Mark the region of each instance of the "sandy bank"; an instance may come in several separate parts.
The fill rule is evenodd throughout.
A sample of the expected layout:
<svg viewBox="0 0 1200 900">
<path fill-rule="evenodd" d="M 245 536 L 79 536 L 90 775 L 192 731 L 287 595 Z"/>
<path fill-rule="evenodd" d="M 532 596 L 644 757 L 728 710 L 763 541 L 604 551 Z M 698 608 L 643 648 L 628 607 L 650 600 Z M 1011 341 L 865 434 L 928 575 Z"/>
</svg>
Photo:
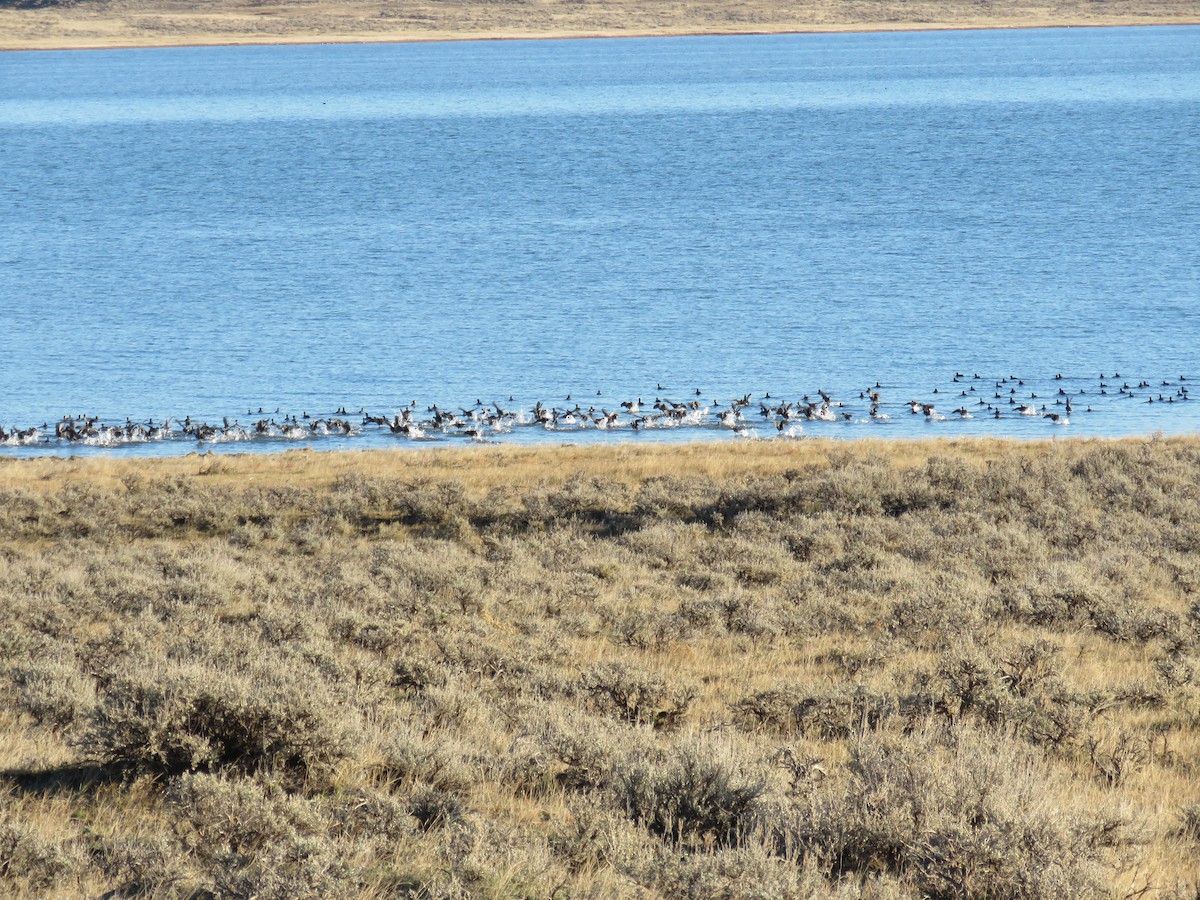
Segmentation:
<svg viewBox="0 0 1200 900">
<path fill-rule="evenodd" d="M 190 0 L 112 0 L 100 3 L 21 8 L 16 5 L 0 8 L 0 50 L 25 50 L 220 45 L 430 41 L 441 40 L 524 39 L 727 34 L 1193 24 L 1200 23 L 1200 4 L 1194 0 L 1150 0 L 1140 3 L 1118 0 L 1102 4 L 1061 2 L 972 3 L 932 0 L 908 3 L 849 0 L 788 5 L 759 0 L 733 5 L 706 0 L 690 4 L 636 0 L 602 0 L 542 2 L 463 0 L 459 2 L 388 4 L 377 0 L 318 2 L 263 3 L 256 0 L 219 0 L 203 4 Z"/>
</svg>

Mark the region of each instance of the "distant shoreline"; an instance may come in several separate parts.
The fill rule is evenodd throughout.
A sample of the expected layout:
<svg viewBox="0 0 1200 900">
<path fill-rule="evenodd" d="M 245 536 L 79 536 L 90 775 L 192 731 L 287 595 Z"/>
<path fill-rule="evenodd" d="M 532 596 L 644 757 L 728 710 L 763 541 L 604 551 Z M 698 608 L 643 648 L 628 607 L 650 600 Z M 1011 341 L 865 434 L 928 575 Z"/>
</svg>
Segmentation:
<svg viewBox="0 0 1200 900">
<path fill-rule="evenodd" d="M 57 52 L 70 50 L 175 49 L 194 47 L 220 47 L 305 46 L 343 44 L 389 44 L 470 42 L 592 40 L 619 38 L 670 38 L 971 31 L 1089 28 L 1158 27 L 1200 26 L 1200 9 L 1178 16 L 1152 16 L 1135 19 L 1117 16 L 1096 19 L 984 20 L 933 22 L 857 22 L 720 29 L 701 26 L 683 27 L 579 30 L 568 28 L 549 30 L 513 28 L 467 32 L 451 28 L 422 31 L 383 31 L 376 33 L 297 32 L 277 35 L 241 34 L 220 35 L 204 30 L 171 34 L 160 39 L 146 35 L 122 33 L 118 23 L 103 22 L 110 30 L 104 37 L 80 35 L 75 41 L 65 35 L 45 36 L 44 29 L 38 36 L 23 37 L 11 26 L 22 24 L 19 18 L 36 16 L 44 10 L 0 10 L 0 36 L 0 52 Z"/>
<path fill-rule="evenodd" d="M 1190 20 L 1175 22 L 1092 23 L 1082 22 L 1006 25 L 965 25 L 953 24 L 933 25 L 918 23 L 882 26 L 871 25 L 787 30 L 646 32 L 623 32 L 576 34 L 493 34 L 474 36 L 429 36 L 371 37 L 310 37 L 224 41 L 185 41 L 165 43 L 151 43 L 64 45 L 37 47 L 11 47 L 0 45 L 0 52 L 59 52 L 72 50 L 155 49 L 179 49 L 197 47 L 238 47 L 342 45 L 505 42 L 520 41 L 576 41 L 627 38 L 674 38 L 854 34 L 965 31 L 993 31 L 1084 28 L 1093 29 L 1136 27 L 1184 27 L 1200 25 L 1200 16 Z"/>
</svg>

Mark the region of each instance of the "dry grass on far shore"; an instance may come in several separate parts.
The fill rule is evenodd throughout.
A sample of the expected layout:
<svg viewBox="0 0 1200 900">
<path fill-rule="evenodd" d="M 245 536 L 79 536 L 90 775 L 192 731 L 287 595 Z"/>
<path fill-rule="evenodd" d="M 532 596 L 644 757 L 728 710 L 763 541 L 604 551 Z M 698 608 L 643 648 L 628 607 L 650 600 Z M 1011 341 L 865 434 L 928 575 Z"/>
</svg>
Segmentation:
<svg viewBox="0 0 1200 900">
<path fill-rule="evenodd" d="M 258 0 L 95 0 L 0 0 L 0 50 L 222 44 L 381 41 L 746 33 L 1158 24 L 1200 23 L 1200 7 L 1195 0 L 1112 0 L 1101 3 L 1075 0 L 1021 0 L 1007 3 L 928 0 L 869 2 L 865 0 L 822 0 L 797 4 L 752 0 L 735 3 L 713 0 L 683 3 L 673 0 L 481 0 L 390 2 L 383 0 L 291 0 L 277 4 Z"/>
</svg>

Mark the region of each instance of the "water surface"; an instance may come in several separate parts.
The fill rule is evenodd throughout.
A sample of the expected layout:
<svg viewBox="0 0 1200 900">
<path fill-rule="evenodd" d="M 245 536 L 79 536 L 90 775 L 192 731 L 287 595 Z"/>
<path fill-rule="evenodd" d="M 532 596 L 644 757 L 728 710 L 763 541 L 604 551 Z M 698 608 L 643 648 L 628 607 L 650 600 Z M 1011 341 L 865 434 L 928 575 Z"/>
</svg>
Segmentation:
<svg viewBox="0 0 1200 900">
<path fill-rule="evenodd" d="M 1108 434 L 1197 431 L 1200 402 L 1161 405 L 1099 393 L 1100 372 L 1173 393 L 1179 376 L 1200 378 L 1200 28 L 1182 27 L 51 52 L 0 54 L 0 425 L 51 424 L 64 414 L 248 419 L 247 409 L 325 415 L 342 406 L 390 416 L 403 407 L 484 403 L 607 406 L 638 397 L 724 401 L 746 394 L 855 400 L 850 421 L 804 423 L 804 435 L 1047 434 L 1054 426 L 1039 416 L 934 420 L 907 412 L 909 398 L 955 408 L 953 374 L 1023 378 L 1041 406 L 1066 381 L 1096 406 L 1053 433 Z M 879 382 L 888 419 L 869 420 L 858 392 Z M 357 446 L 400 441 L 389 432 L 359 437 Z M 553 439 L 545 429 L 525 428 L 508 439 Z M 713 423 L 686 436 L 730 434 Z"/>
</svg>

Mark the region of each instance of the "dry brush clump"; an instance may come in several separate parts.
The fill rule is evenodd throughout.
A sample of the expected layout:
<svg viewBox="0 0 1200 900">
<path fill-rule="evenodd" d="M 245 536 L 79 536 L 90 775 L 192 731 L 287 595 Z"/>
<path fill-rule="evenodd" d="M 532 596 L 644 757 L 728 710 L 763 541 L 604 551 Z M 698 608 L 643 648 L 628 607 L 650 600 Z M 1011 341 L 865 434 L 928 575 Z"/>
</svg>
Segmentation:
<svg viewBox="0 0 1200 900">
<path fill-rule="evenodd" d="M 1156 441 L 727 447 L 205 457 L 147 463 L 4 461 L 0 478 L 0 895 L 180 897 L 458 896 L 996 898 L 1194 895 L 1200 875 L 1200 443 Z"/>
<path fill-rule="evenodd" d="M 242 673 L 192 659 L 139 661 L 107 675 L 102 695 L 77 743 L 84 754 L 107 765 L 167 776 L 196 772 L 280 772 L 305 780 L 319 779 L 350 754 L 350 724 L 338 713 L 339 704 L 335 694 L 286 662 L 268 657 Z"/>
<path fill-rule="evenodd" d="M 765 825 L 783 853 L 815 859 L 831 872 L 884 869 L 892 872 L 925 896 L 1020 898 L 1093 897 L 1103 893 L 1101 857 L 1126 822 L 1081 810 L 1054 794 L 1053 776 L 1031 748 L 995 733 L 961 729 L 923 729 L 904 739 L 871 733 L 854 741 L 846 777 L 804 788 L 766 817 Z"/>
</svg>

